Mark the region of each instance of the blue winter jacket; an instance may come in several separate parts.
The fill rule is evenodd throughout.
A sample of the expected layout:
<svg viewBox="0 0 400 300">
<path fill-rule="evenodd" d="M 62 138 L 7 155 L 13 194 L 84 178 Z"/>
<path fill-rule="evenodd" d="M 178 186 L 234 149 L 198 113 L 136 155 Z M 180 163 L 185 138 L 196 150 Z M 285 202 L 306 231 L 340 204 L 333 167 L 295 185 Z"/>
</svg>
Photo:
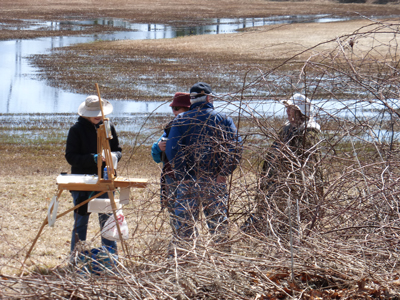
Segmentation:
<svg viewBox="0 0 400 300">
<path fill-rule="evenodd" d="M 153 160 L 157 163 L 163 162 L 162 161 L 162 152 L 158 145 L 158 144 L 162 137 L 166 137 L 166 133 L 165 133 L 154 143 L 153 144 L 151 149 L 151 153 Z"/>
<path fill-rule="evenodd" d="M 200 102 L 192 105 L 189 111 L 178 115 L 174 120 L 170 131 L 168 137 L 166 148 L 166 155 L 171 164 L 177 179 L 204 178 L 211 178 L 215 179 L 218 175 L 222 176 L 226 176 L 232 173 L 235 169 L 241 158 L 242 146 L 242 140 L 237 131 L 232 119 L 224 114 L 216 112 L 212 104 L 207 102 Z"/>
<path fill-rule="evenodd" d="M 163 138 L 168 138 L 169 132 L 173 121 L 171 121 L 165 126 L 163 135 L 154 143 L 153 144 L 151 149 L 151 153 L 153 160 L 157 163 L 163 162 L 164 166 L 167 161 L 165 155 L 161 150 L 158 145 L 159 141 Z"/>
</svg>

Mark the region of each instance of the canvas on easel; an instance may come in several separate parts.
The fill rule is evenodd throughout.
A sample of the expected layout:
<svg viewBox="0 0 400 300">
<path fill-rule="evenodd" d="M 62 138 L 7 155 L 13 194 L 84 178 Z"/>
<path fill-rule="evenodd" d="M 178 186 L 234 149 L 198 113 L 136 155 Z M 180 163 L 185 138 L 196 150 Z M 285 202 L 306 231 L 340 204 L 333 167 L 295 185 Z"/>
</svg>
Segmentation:
<svg viewBox="0 0 400 300">
<path fill-rule="evenodd" d="M 97 153 L 98 157 L 97 164 L 98 171 L 97 176 L 91 175 L 75 175 L 71 176 L 65 175 L 61 175 L 57 177 L 58 192 L 51 202 L 48 210 L 48 214 L 41 226 L 25 258 L 25 262 L 32 251 L 42 231 L 47 224 L 54 225 L 55 220 L 84 205 L 103 194 L 107 192 L 109 198 L 114 219 L 117 220 L 116 210 L 118 209 L 115 200 L 114 193 L 117 188 L 125 189 L 134 188 L 143 188 L 147 186 L 147 179 L 135 178 L 123 178 L 115 176 L 114 166 L 109 141 L 112 137 L 110 126 L 109 119 L 105 118 L 98 84 L 96 82 L 96 88 L 99 100 L 103 123 L 99 127 L 97 131 Z M 57 215 L 58 200 L 64 190 L 73 191 L 100 191 L 88 199 L 71 208 L 64 212 Z M 128 255 L 128 249 L 123 239 L 121 239 L 122 248 L 125 255 Z M 106 179 L 102 178 L 103 168 L 102 170 L 103 162 L 103 156 L 107 174 Z M 116 221 L 116 225 L 119 235 L 122 236 L 119 224 Z"/>
</svg>

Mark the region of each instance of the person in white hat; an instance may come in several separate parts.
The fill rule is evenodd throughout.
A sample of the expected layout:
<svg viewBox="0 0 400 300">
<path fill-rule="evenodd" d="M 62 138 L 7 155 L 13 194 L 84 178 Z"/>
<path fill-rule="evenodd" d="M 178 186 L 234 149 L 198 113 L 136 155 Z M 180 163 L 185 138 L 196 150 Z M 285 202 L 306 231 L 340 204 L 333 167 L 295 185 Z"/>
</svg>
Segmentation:
<svg viewBox="0 0 400 300">
<path fill-rule="evenodd" d="M 78 109 L 79 117 L 77 121 L 69 130 L 66 145 L 65 157 L 67 161 L 71 166 L 71 174 L 97 174 L 97 159 L 103 159 L 97 157 L 97 129 L 102 122 L 102 115 L 98 96 L 92 95 L 87 97 L 85 101 L 81 103 Z M 74 213 L 74 227 L 72 232 L 71 245 L 71 254 L 74 250 L 77 242 L 86 240 L 89 217 L 90 213 L 87 212 L 87 204 L 77 209 Z M 117 157 L 119 162 L 122 156 L 117 134 L 114 126 L 111 124 L 111 131 L 113 138 L 109 140 L 112 155 Z M 71 191 L 73 199 L 74 206 L 86 200 L 98 192 L 94 191 Z M 110 252 L 117 252 L 117 242 L 102 238 L 102 246 L 108 246 Z M 102 100 L 103 110 L 105 115 L 112 113 L 113 107 L 111 103 L 106 100 Z M 103 227 L 110 214 L 98 214 L 100 227 Z M 108 198 L 107 192 L 98 198 Z"/>
<path fill-rule="evenodd" d="M 308 232 L 314 228 L 322 211 L 321 206 L 323 198 L 323 179 L 320 167 L 320 125 L 313 119 L 313 107 L 309 99 L 301 94 L 294 94 L 290 99 L 281 101 L 286 108 L 288 121 L 280 131 L 278 137 L 268 150 L 263 161 L 261 175 L 259 181 L 259 191 L 256 196 L 256 210 L 246 221 L 242 227 L 245 231 L 255 229 L 266 234 L 273 232 L 287 235 L 290 224 L 293 224 L 294 235 L 301 238 L 304 230 Z M 289 196 L 292 202 L 287 202 Z"/>
<path fill-rule="evenodd" d="M 288 117 L 288 122 L 292 128 L 303 128 L 307 127 L 310 129 L 315 129 L 318 131 L 320 130 L 320 126 L 314 121 L 312 107 L 310 100 L 305 96 L 296 92 L 289 100 L 282 100 L 281 103 L 286 106 L 286 110 Z"/>
</svg>

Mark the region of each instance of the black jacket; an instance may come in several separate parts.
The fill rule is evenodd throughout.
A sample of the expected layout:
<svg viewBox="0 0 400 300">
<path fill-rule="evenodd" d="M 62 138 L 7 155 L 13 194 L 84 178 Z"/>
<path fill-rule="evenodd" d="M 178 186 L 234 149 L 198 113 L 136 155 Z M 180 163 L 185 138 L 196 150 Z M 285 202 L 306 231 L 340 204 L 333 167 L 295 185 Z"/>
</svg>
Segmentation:
<svg viewBox="0 0 400 300">
<path fill-rule="evenodd" d="M 94 155 L 97 154 L 97 129 L 102 122 L 96 125 L 93 124 L 88 120 L 82 117 L 79 117 L 77 122 L 70 128 L 67 139 L 65 157 L 67 161 L 71 166 L 71 174 L 97 174 L 97 165 L 94 160 Z M 122 150 L 119 144 L 118 137 L 114 126 L 111 124 L 111 130 L 113 138 L 109 140 L 111 151 L 115 153 L 120 161 L 122 155 Z"/>
</svg>

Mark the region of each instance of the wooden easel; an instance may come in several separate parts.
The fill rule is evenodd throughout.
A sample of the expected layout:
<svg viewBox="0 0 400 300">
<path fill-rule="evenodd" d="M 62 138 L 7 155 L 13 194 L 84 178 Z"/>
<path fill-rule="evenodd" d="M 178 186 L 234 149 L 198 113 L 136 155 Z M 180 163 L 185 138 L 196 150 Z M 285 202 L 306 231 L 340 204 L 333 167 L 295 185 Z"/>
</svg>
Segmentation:
<svg viewBox="0 0 400 300">
<path fill-rule="evenodd" d="M 98 158 L 97 162 L 98 172 L 98 179 L 95 184 L 79 183 L 58 183 L 58 189 L 57 198 L 58 200 L 64 190 L 73 191 L 100 191 L 97 194 L 66 211 L 57 215 L 56 218 L 57 219 L 82 206 L 97 197 L 107 192 L 112 208 L 114 219 L 117 220 L 116 212 L 117 208 L 114 197 L 114 191 L 118 188 L 143 188 L 147 186 L 147 179 L 135 178 L 115 178 L 111 152 L 109 140 L 113 138 L 109 129 L 109 119 L 105 118 L 98 84 L 96 83 L 96 88 L 99 100 L 103 123 L 99 127 L 97 131 L 97 150 Z M 25 263 L 38 239 L 43 229 L 48 223 L 48 218 L 45 218 L 25 258 L 24 263 Z M 108 179 L 106 180 L 102 178 L 102 167 L 103 161 L 101 158 L 104 153 L 105 163 L 107 169 Z M 128 249 L 123 239 L 120 239 L 125 257 L 127 255 Z M 122 237 L 120 227 L 118 222 L 116 222 L 117 229 L 120 237 Z"/>
</svg>

